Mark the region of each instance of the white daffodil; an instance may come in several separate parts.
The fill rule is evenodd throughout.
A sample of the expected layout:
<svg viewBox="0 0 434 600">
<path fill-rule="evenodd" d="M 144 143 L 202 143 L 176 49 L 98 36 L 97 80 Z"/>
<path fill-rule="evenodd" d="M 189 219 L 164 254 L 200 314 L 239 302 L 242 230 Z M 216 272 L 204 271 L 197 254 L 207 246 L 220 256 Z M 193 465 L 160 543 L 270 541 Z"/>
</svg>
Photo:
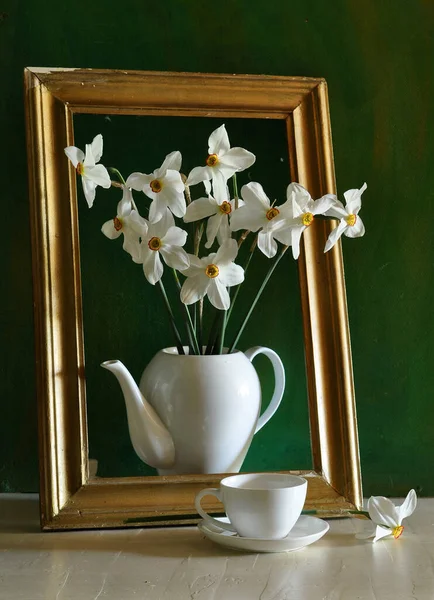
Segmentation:
<svg viewBox="0 0 434 600">
<path fill-rule="evenodd" d="M 360 539 L 366 539 L 374 536 L 373 543 L 387 536 L 393 536 L 396 540 L 402 535 L 404 528 L 401 522 L 413 513 L 417 504 L 417 498 L 415 490 L 412 488 L 401 506 L 395 506 L 388 498 L 380 496 L 373 496 L 368 499 L 368 509 L 369 515 L 376 528 L 374 531 L 367 533 L 360 533 L 356 535 Z"/>
<path fill-rule="evenodd" d="M 230 237 L 229 217 L 235 209 L 235 201 L 229 199 L 229 191 L 226 187 L 227 193 L 221 202 L 212 196 L 200 198 L 188 205 L 184 219 L 185 222 L 193 222 L 208 217 L 206 232 L 207 239 L 206 248 L 210 248 L 214 242 L 216 236 L 220 245 L 222 244 L 224 240 Z M 239 207 L 245 203 L 241 200 L 239 200 Z"/>
<path fill-rule="evenodd" d="M 291 245 L 294 259 L 298 259 L 300 251 L 300 241 L 304 230 L 312 224 L 316 215 L 324 215 L 336 201 L 335 196 L 328 194 L 317 200 L 313 200 L 308 192 L 304 187 L 297 183 L 290 183 L 287 189 L 287 200 L 292 203 L 292 219 L 279 223 L 280 230 L 279 231 L 280 240 L 287 245 Z"/>
<path fill-rule="evenodd" d="M 210 134 L 208 142 L 208 156 L 206 160 L 206 166 L 200 167 L 195 167 L 189 174 L 186 184 L 190 186 L 203 181 L 212 180 L 213 190 L 214 197 L 221 198 L 225 195 L 226 185 L 227 180 L 235 173 L 242 171 L 250 167 L 255 161 L 255 157 L 251 152 L 239 147 L 230 148 L 229 139 L 224 124 Z"/>
<path fill-rule="evenodd" d="M 207 295 L 209 300 L 214 307 L 221 310 L 227 310 L 230 305 L 230 299 L 227 288 L 241 283 L 244 279 L 244 269 L 233 262 L 238 252 L 237 242 L 233 239 L 226 239 L 217 252 L 201 259 L 193 255 L 189 255 L 190 259 L 190 267 L 182 273 L 187 277 L 181 289 L 181 301 L 187 305 L 192 304 Z"/>
<path fill-rule="evenodd" d="M 117 239 L 122 233 L 124 237 L 123 249 L 130 254 L 134 262 L 141 264 L 140 239 L 146 232 L 147 228 L 146 220 L 141 217 L 135 208 L 131 190 L 123 185 L 123 196 L 117 207 L 117 214 L 115 218 L 108 221 L 102 226 L 102 232 L 110 239 Z"/>
<path fill-rule="evenodd" d="M 189 256 L 182 247 L 186 243 L 187 233 L 183 230 L 175 225 L 174 219 L 170 211 L 167 208 L 161 219 L 154 223 L 150 223 L 144 236 L 142 236 L 141 249 L 141 259 L 145 276 L 150 283 L 154 285 L 161 279 L 163 272 L 163 264 L 161 260 L 160 255 L 168 266 L 181 271 L 189 267 L 190 263 Z"/>
<path fill-rule="evenodd" d="M 340 223 L 330 234 L 325 246 L 324 253 L 332 248 L 343 234 L 351 238 L 364 236 L 365 230 L 364 224 L 358 214 L 361 207 L 361 197 L 363 193 L 367 188 L 367 184 L 365 182 L 360 189 L 352 189 L 345 192 L 344 196 L 346 203 L 345 208 L 342 203 L 336 199 L 334 205 L 324 214 L 340 219 Z"/>
<path fill-rule="evenodd" d="M 284 232 L 283 226 L 292 218 L 292 204 L 289 200 L 280 206 L 273 206 L 260 184 L 256 182 L 251 182 L 241 188 L 241 196 L 245 204 L 236 210 L 231 216 L 230 228 L 234 231 L 245 229 L 255 232 L 259 230 L 258 239 L 257 243 L 258 247 L 268 258 L 272 258 L 277 252 L 277 240 L 287 245 L 288 234 Z"/>
<path fill-rule="evenodd" d="M 155 222 L 161 219 L 168 207 L 176 217 L 184 217 L 186 206 L 184 194 L 185 185 L 182 181 L 179 171 L 181 167 L 182 159 L 180 151 L 175 151 L 167 155 L 160 168 L 149 174 L 145 174 L 137 172 L 131 174 L 126 181 L 127 185 L 135 190 L 144 192 L 152 201 L 149 212 L 149 218 L 151 222 Z"/>
<path fill-rule="evenodd" d="M 101 134 L 97 134 L 91 144 L 86 144 L 85 152 L 74 146 L 67 147 L 63 150 L 68 158 L 69 158 L 77 172 L 82 178 L 82 184 L 85 197 L 90 209 L 93 204 L 96 192 L 96 187 L 111 188 L 111 183 L 110 176 L 106 168 L 102 164 L 97 164 L 102 156 L 103 148 L 103 139 Z"/>
</svg>

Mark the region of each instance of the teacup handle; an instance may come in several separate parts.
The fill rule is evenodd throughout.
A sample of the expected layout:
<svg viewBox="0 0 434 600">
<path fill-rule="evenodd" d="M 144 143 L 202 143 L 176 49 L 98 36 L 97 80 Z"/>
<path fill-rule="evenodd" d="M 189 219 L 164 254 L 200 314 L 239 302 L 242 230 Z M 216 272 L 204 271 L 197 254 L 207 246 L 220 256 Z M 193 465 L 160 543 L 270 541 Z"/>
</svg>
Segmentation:
<svg viewBox="0 0 434 600">
<path fill-rule="evenodd" d="M 275 384 L 273 395 L 271 400 L 267 408 L 259 418 L 256 426 L 255 433 L 256 433 L 269 421 L 276 411 L 280 404 L 282 399 L 285 387 L 285 371 L 281 360 L 277 353 L 267 347 L 257 346 L 251 348 L 245 352 L 246 357 L 252 362 L 253 358 L 259 354 L 264 354 L 271 362 L 274 370 Z"/>
<path fill-rule="evenodd" d="M 218 488 L 205 488 L 199 492 L 196 496 L 195 501 L 195 507 L 200 516 L 203 518 L 206 523 L 211 524 L 218 527 L 218 528 L 233 532 L 237 532 L 231 524 L 222 522 L 214 518 L 204 511 L 201 506 L 201 500 L 204 496 L 209 495 L 213 495 L 217 497 L 222 502 L 221 493 Z"/>
</svg>

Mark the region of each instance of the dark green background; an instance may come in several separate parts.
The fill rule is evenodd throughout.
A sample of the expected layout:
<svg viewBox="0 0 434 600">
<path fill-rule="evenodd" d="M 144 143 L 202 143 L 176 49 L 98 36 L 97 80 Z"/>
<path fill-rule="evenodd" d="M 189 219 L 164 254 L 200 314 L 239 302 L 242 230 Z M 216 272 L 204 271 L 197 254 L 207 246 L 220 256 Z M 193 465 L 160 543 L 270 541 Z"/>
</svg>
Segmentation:
<svg viewBox="0 0 434 600">
<path fill-rule="evenodd" d="M 137 0 L 64 3 L 6 0 L 0 13 L 0 125 L 3 214 L 2 263 L 5 269 L 0 310 L 2 340 L 1 355 L 0 483 L 2 491 L 36 491 L 38 483 L 30 242 L 21 72 L 25 66 L 82 67 L 320 76 L 328 80 L 338 190 L 342 191 L 368 182 L 363 212 L 367 233 L 364 239 L 344 244 L 347 286 L 360 434 L 360 445 L 365 493 L 403 494 L 412 486 L 425 495 L 434 494 L 432 459 L 434 449 L 433 386 L 434 375 L 431 342 L 433 338 L 432 300 L 434 247 L 432 242 L 434 173 L 433 68 L 434 5 L 428 0 L 352 0 L 256 2 L 240 1 L 209 3 L 187 0 L 160 2 Z M 262 321 L 245 345 L 264 342 Z"/>
</svg>

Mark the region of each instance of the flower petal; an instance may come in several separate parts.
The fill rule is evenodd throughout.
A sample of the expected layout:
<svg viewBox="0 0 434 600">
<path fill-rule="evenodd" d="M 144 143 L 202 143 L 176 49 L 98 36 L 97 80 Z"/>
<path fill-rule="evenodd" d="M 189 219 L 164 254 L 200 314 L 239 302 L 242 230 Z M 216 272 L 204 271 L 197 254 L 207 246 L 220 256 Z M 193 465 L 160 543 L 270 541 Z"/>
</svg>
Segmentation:
<svg viewBox="0 0 434 600">
<path fill-rule="evenodd" d="M 112 219 L 103 224 L 101 230 L 104 235 L 110 239 L 114 239 L 118 238 L 121 234 L 123 230 L 117 230 L 114 226 L 114 220 Z"/>
<path fill-rule="evenodd" d="M 84 155 L 83 151 L 78 148 L 74 146 L 69 146 L 64 149 L 64 151 L 66 155 L 72 163 L 75 168 L 76 168 L 78 163 L 83 163 L 85 155 Z"/>
<path fill-rule="evenodd" d="M 301 185 L 297 183 L 293 182 L 288 185 L 287 190 L 287 196 L 288 200 L 292 200 L 294 206 L 294 200 L 299 208 L 300 212 L 296 213 L 294 210 L 294 217 L 300 216 L 301 212 L 303 212 L 307 205 L 312 199 L 308 191 Z"/>
<path fill-rule="evenodd" d="M 83 178 L 91 179 L 95 184 L 107 189 L 111 187 L 111 181 L 110 176 L 106 168 L 103 165 L 99 164 L 94 166 L 85 166 Z"/>
<path fill-rule="evenodd" d="M 229 294 L 224 284 L 219 281 L 219 277 L 210 280 L 210 284 L 207 291 L 207 295 L 210 302 L 214 307 L 220 310 L 227 310 L 230 306 L 230 299 Z"/>
<path fill-rule="evenodd" d="M 151 250 L 146 245 L 142 245 L 142 250 L 143 270 L 146 278 L 153 286 L 160 280 L 164 270 L 163 265 L 159 256 L 159 252 Z"/>
<path fill-rule="evenodd" d="M 227 178 L 221 169 L 215 168 L 213 170 L 212 184 L 213 194 L 215 198 L 221 198 L 225 197 L 226 193 L 227 186 L 227 182 L 228 176 Z"/>
<path fill-rule="evenodd" d="M 175 226 L 175 222 L 172 214 L 170 210 L 166 208 L 163 213 L 162 217 L 157 221 L 151 223 L 149 227 L 148 234 L 148 238 L 155 237 L 163 238 L 167 233 L 170 228 Z"/>
<path fill-rule="evenodd" d="M 177 246 L 183 247 L 186 242 L 187 236 L 187 232 L 177 226 L 173 226 L 168 229 L 166 233 L 162 239 L 164 245 Z"/>
<path fill-rule="evenodd" d="M 344 192 L 344 199 L 345 197 L 347 211 L 350 213 L 355 213 L 359 211 L 361 207 L 361 197 L 363 193 L 367 188 L 367 184 L 365 182 L 360 189 L 352 189 Z"/>
<path fill-rule="evenodd" d="M 334 198 L 331 194 L 327 194 L 312 203 L 312 207 L 311 211 L 313 215 L 323 215 L 335 202 Z"/>
<path fill-rule="evenodd" d="M 144 186 L 149 184 L 152 179 L 150 175 L 146 175 L 142 173 L 138 172 L 134 172 L 128 176 L 126 182 L 126 186 L 131 188 L 137 191 L 143 191 Z"/>
<path fill-rule="evenodd" d="M 363 236 L 365 232 L 365 228 L 363 222 L 359 216 L 357 214 L 357 218 L 356 221 L 354 225 L 349 227 L 348 228 L 345 232 L 345 236 L 352 238 L 361 237 Z"/>
<path fill-rule="evenodd" d="M 210 167 L 206 166 L 204 167 L 197 167 L 193 168 L 188 177 L 186 183 L 188 186 L 194 185 L 202 181 L 209 180 L 213 177 L 213 171 Z"/>
<path fill-rule="evenodd" d="M 161 191 L 158 195 L 161 199 L 170 209 L 175 216 L 180 218 L 184 216 L 186 211 L 186 203 L 184 195 L 181 191 L 177 191 L 175 188 L 169 185 L 163 187 Z"/>
<path fill-rule="evenodd" d="M 373 543 L 374 543 L 385 537 L 386 537 L 392 534 L 392 530 L 379 526 L 377 526 L 375 533 L 375 538 L 374 536 Z"/>
<path fill-rule="evenodd" d="M 219 276 L 219 280 L 224 286 L 229 287 L 240 284 L 244 281 L 244 269 L 239 265 L 234 264 L 236 263 L 232 263 L 224 266 L 220 266 Z"/>
<path fill-rule="evenodd" d="M 291 229 L 291 242 L 293 257 L 296 261 L 298 259 L 300 252 L 300 242 L 302 234 L 306 227 L 302 226 L 303 227 L 295 227 Z"/>
<path fill-rule="evenodd" d="M 149 209 L 149 220 L 151 224 L 156 222 L 160 220 L 165 214 L 167 209 L 167 204 L 162 196 L 161 197 L 161 192 L 158 194 L 156 194 L 154 199 L 151 203 Z"/>
<path fill-rule="evenodd" d="M 341 236 L 349 226 L 346 224 L 345 220 L 341 220 L 338 226 L 333 229 L 329 235 L 324 249 L 324 253 L 328 252 L 337 242 Z"/>
<path fill-rule="evenodd" d="M 223 155 L 219 157 L 219 161 L 222 166 L 229 167 L 233 169 L 237 172 L 243 171 L 253 165 L 256 159 L 255 155 L 248 151 L 242 148 L 238 147 L 232 148 Z"/>
<path fill-rule="evenodd" d="M 264 255 L 270 258 L 274 257 L 277 252 L 277 242 L 273 239 L 272 232 L 268 232 L 260 231 L 258 235 L 257 242 L 258 247 Z"/>
<path fill-rule="evenodd" d="M 178 151 L 174 151 L 167 155 L 164 160 L 160 168 L 155 172 L 157 179 L 160 175 L 156 173 L 160 172 L 163 176 L 167 170 L 171 170 L 180 171 L 181 166 L 182 162 L 182 154 Z"/>
<path fill-rule="evenodd" d="M 82 181 L 83 191 L 87 202 L 90 209 L 92 206 L 95 198 L 96 192 L 96 183 L 95 183 L 89 179 L 82 177 Z"/>
<path fill-rule="evenodd" d="M 92 151 L 92 145 L 90 144 L 86 144 L 85 147 L 85 156 L 83 164 L 88 167 L 95 166 L 95 160 Z"/>
<path fill-rule="evenodd" d="M 205 296 L 209 287 L 211 280 L 204 272 L 198 273 L 198 274 L 187 278 L 184 282 L 180 292 L 181 301 L 185 304 L 188 305 L 192 304 Z"/>
<path fill-rule="evenodd" d="M 221 245 L 216 254 L 214 260 L 215 264 L 220 265 L 226 265 L 231 263 L 236 257 L 238 253 L 238 246 L 236 240 L 232 239 L 228 239 Z"/>
<path fill-rule="evenodd" d="M 92 153 L 95 163 L 99 162 L 101 158 L 103 151 L 103 138 L 101 134 L 97 134 L 94 138 L 91 144 L 91 149 Z"/>
<path fill-rule="evenodd" d="M 209 137 L 208 142 L 208 154 L 218 154 L 225 153 L 230 150 L 230 145 L 228 135 L 225 128 L 224 123 L 220 127 L 213 131 Z"/>
<path fill-rule="evenodd" d="M 133 261 L 138 264 L 142 263 L 141 248 L 138 236 L 134 234 L 131 230 L 129 231 L 125 228 L 124 233 L 123 249 L 131 256 Z"/>
<path fill-rule="evenodd" d="M 338 200 L 336 200 L 334 204 L 325 212 L 325 216 L 333 217 L 339 219 L 345 218 L 348 214 L 347 210 L 344 207 L 342 203 Z"/>
<path fill-rule="evenodd" d="M 221 224 L 222 218 L 225 216 L 219 211 L 208 219 L 206 231 L 207 241 L 205 245 L 206 248 L 210 248 L 214 242 L 216 236 Z"/>
<path fill-rule="evenodd" d="M 268 224 L 268 221 L 266 217 L 266 211 L 261 207 L 248 205 L 246 204 L 239 208 L 232 213 L 230 219 L 230 227 L 232 231 L 237 231 L 241 229 L 246 229 L 254 232 Z"/>
<path fill-rule="evenodd" d="M 216 213 L 218 209 L 217 205 L 210 202 L 209 198 L 200 198 L 190 203 L 187 207 L 184 219 L 185 222 L 193 222 L 209 216 Z"/>
<path fill-rule="evenodd" d="M 260 209 L 264 211 L 268 211 L 271 205 L 270 200 L 267 196 L 261 184 L 257 182 L 251 182 L 241 187 L 241 196 L 246 205 L 252 208 Z"/>
<path fill-rule="evenodd" d="M 399 516 L 399 520 L 398 524 L 401 525 L 404 518 L 408 517 L 413 513 L 416 508 L 417 502 L 417 498 L 416 493 L 414 489 L 409 491 L 403 504 L 397 508 Z"/>
<path fill-rule="evenodd" d="M 221 219 L 220 224 L 220 226 L 217 232 L 217 238 L 219 245 L 222 245 L 225 240 L 231 237 L 231 231 L 229 227 L 229 221 L 227 216 L 225 216 Z"/>
<path fill-rule="evenodd" d="M 181 271 L 185 270 L 189 267 L 190 263 L 188 255 L 182 247 L 178 246 L 164 246 L 159 250 L 164 260 L 169 267 Z"/>
<path fill-rule="evenodd" d="M 371 520 L 377 525 L 381 525 L 386 526 L 392 529 L 399 525 L 399 517 L 398 510 L 389 498 L 378 496 L 371 496 L 368 501 L 368 510 Z"/>
</svg>

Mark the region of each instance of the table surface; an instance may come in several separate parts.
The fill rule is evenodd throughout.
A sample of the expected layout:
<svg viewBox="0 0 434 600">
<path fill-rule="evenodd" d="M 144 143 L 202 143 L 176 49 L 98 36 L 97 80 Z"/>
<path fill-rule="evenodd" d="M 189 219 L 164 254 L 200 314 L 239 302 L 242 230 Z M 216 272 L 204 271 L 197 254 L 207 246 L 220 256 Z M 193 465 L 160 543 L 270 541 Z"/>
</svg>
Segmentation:
<svg viewBox="0 0 434 600">
<path fill-rule="evenodd" d="M 370 522 L 353 519 L 330 520 L 330 532 L 318 542 L 300 551 L 275 554 L 252 554 L 236 552 L 217 546 L 203 536 L 196 527 L 82 531 L 41 533 L 39 528 L 37 495 L 0 494 L 0 600 L 185 600 L 434 600 L 434 499 L 420 499 L 415 513 L 406 520 L 404 534 L 399 540 L 389 539 L 376 542 L 356 540 L 355 531 L 368 526 Z"/>
</svg>

